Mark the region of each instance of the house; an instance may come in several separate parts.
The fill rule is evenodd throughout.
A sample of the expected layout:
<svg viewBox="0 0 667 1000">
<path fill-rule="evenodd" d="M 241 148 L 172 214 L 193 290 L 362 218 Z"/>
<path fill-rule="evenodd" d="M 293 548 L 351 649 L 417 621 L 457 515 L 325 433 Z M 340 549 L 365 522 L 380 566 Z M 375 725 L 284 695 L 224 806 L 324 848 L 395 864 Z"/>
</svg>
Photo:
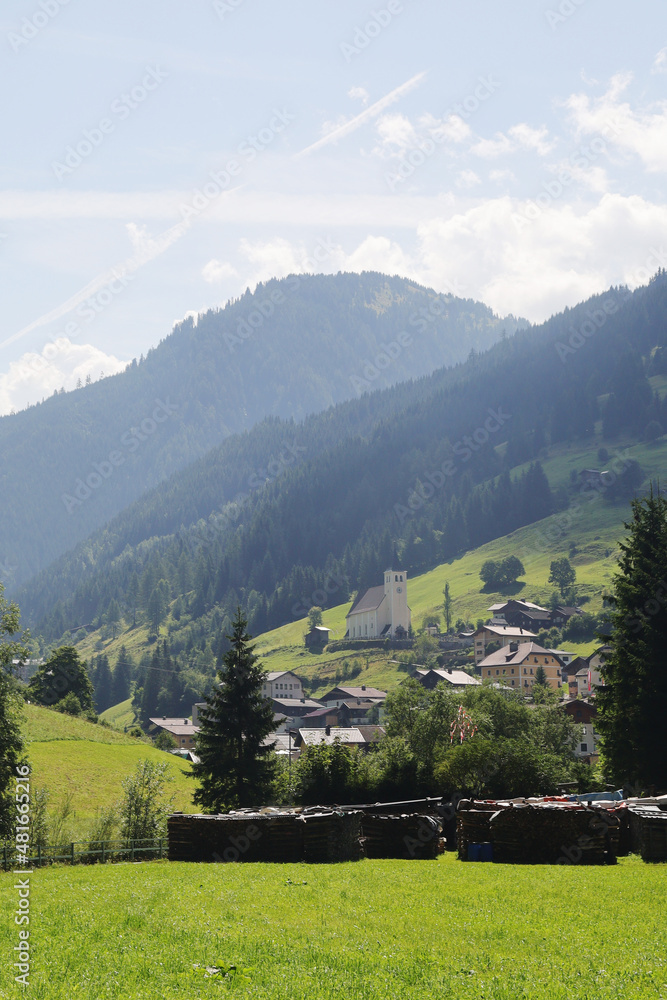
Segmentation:
<svg viewBox="0 0 667 1000">
<path fill-rule="evenodd" d="M 575 753 L 578 757 L 590 759 L 592 755 L 597 755 L 597 735 L 594 728 L 594 722 L 597 712 L 597 708 L 593 702 L 580 699 L 570 699 L 562 704 L 563 709 L 577 724 L 581 725 L 582 729 L 579 743 L 575 749 Z"/>
<path fill-rule="evenodd" d="M 351 747 L 357 746 L 366 750 L 371 744 L 376 743 L 386 734 L 382 726 L 369 726 L 345 728 L 328 726 L 324 728 L 300 729 L 295 739 L 295 744 L 299 749 L 324 744 L 331 745 L 337 741 L 344 746 Z"/>
<path fill-rule="evenodd" d="M 315 626 L 304 636 L 305 646 L 308 648 L 315 648 L 322 647 L 328 643 L 331 630 L 322 626 Z"/>
<path fill-rule="evenodd" d="M 357 699 L 364 699 L 380 705 L 386 700 L 387 693 L 378 689 L 363 685 L 359 687 L 352 687 L 340 686 L 333 689 L 319 699 L 322 704 L 327 707 L 338 707 L 346 701 Z"/>
<path fill-rule="evenodd" d="M 476 667 L 486 657 L 486 645 L 497 641 L 501 647 L 508 645 L 512 641 L 524 642 L 536 639 L 536 634 L 526 629 L 519 627 L 508 625 L 504 618 L 494 617 L 491 622 L 483 626 L 474 633 L 474 654 Z"/>
<path fill-rule="evenodd" d="M 560 690 L 561 680 L 562 662 L 553 652 L 544 648 L 533 642 L 511 642 L 508 646 L 500 649 L 486 657 L 479 665 L 483 680 L 491 680 L 528 693 L 533 685 L 537 667 L 544 667 L 548 685 L 555 690 Z"/>
<path fill-rule="evenodd" d="M 473 686 L 479 686 L 481 682 L 464 671 L 452 668 L 432 669 L 417 668 L 410 676 L 415 679 L 427 690 L 432 690 L 440 683 L 444 683 L 447 688 L 461 691 Z"/>
<path fill-rule="evenodd" d="M 550 628 L 552 624 L 551 614 L 549 610 L 531 602 L 512 599 L 503 603 L 492 605 L 488 610 L 497 616 L 502 615 L 508 625 L 533 631 L 538 631 L 543 628 Z"/>
<path fill-rule="evenodd" d="M 188 719 L 178 718 L 168 718 L 165 716 L 161 717 L 150 718 L 150 722 L 149 733 L 153 736 L 158 736 L 158 731 L 169 733 L 175 739 L 179 749 L 183 749 L 190 750 L 194 748 L 196 735 L 200 728 Z"/>
<path fill-rule="evenodd" d="M 584 469 L 579 472 L 579 478 L 582 488 L 590 488 L 599 489 L 605 487 L 613 480 L 613 474 L 606 470 L 602 471 L 590 469 Z"/>
<path fill-rule="evenodd" d="M 346 728 L 362 725 L 373 724 L 379 719 L 379 702 L 368 699 L 355 699 L 344 702 L 336 707 L 324 707 L 309 713 L 303 717 L 303 725 L 315 728 L 323 728 L 327 726 Z"/>
<path fill-rule="evenodd" d="M 369 589 L 359 596 L 346 616 L 347 630 L 345 638 L 354 639 L 407 638 L 411 627 L 411 612 L 407 602 L 407 572 L 388 569 L 385 573 L 383 584 Z"/>
<path fill-rule="evenodd" d="M 273 671 L 267 673 L 262 688 L 262 694 L 270 699 L 287 697 L 291 699 L 301 699 L 304 695 L 301 682 L 297 675 L 290 671 Z"/>
<path fill-rule="evenodd" d="M 576 674 L 577 688 L 578 695 L 583 698 L 590 697 L 594 698 L 597 688 L 604 685 L 603 668 L 605 658 L 611 651 L 611 646 L 603 645 L 582 662 L 583 664 Z"/>
<path fill-rule="evenodd" d="M 321 702 L 303 697 L 299 699 L 289 698 L 272 698 L 272 704 L 276 726 L 276 732 L 285 732 L 290 728 L 302 723 L 302 719 L 308 714 L 323 707 Z"/>
<path fill-rule="evenodd" d="M 562 659 L 564 664 L 562 672 L 562 679 L 564 683 L 569 683 L 574 679 L 576 684 L 576 675 L 578 671 L 587 666 L 587 660 L 580 656 L 572 656 L 572 654 L 564 654 L 560 651 L 554 650 L 552 651 Z M 565 655 L 570 658 L 565 659 Z"/>
<path fill-rule="evenodd" d="M 567 622 L 568 620 L 576 615 L 582 614 L 582 609 L 578 607 L 568 606 L 558 606 L 551 611 L 551 624 L 559 628 Z"/>
</svg>

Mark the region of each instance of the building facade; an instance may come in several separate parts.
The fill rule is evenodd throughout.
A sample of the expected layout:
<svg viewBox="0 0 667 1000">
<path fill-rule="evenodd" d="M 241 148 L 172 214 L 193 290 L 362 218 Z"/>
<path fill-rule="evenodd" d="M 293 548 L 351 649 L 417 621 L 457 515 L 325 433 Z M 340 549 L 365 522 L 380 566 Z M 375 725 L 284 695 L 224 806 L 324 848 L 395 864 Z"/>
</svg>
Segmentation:
<svg viewBox="0 0 667 1000">
<path fill-rule="evenodd" d="M 407 572 L 389 569 L 384 573 L 384 584 L 369 589 L 357 599 L 347 616 L 347 629 L 346 638 L 355 639 L 399 638 L 408 636 L 411 626 L 411 612 L 407 602 Z"/>
</svg>

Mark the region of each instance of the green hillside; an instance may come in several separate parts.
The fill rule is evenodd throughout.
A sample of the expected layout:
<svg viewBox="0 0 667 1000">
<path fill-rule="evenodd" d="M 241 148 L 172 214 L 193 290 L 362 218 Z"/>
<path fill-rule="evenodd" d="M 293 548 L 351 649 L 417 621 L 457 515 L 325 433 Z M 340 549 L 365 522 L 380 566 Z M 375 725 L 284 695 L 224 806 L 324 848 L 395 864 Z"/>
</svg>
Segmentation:
<svg viewBox="0 0 667 1000">
<path fill-rule="evenodd" d="M 146 742 L 84 720 L 34 705 L 26 705 L 22 731 L 27 744 L 27 755 L 32 771 L 32 789 L 46 789 L 49 797 L 49 814 L 54 816 L 70 792 L 72 813 L 66 822 L 66 840 L 85 840 L 99 810 L 110 807 L 122 796 L 122 780 L 133 772 L 138 762 L 144 759 L 160 762 L 169 761 L 169 772 L 174 780 L 169 784 L 169 794 L 174 793 L 174 809 L 186 812 L 196 811 L 192 803 L 192 796 L 195 786 L 186 776 L 190 769 L 190 763 L 156 749 Z"/>
</svg>

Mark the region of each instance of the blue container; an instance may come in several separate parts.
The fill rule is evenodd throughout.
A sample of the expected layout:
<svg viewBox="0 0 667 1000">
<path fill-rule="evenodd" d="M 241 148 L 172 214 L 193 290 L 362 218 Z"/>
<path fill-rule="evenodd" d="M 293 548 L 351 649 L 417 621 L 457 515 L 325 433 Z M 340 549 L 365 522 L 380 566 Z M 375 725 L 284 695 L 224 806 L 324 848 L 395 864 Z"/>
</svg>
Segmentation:
<svg viewBox="0 0 667 1000">
<path fill-rule="evenodd" d="M 482 862 L 493 862 L 493 846 L 491 842 L 486 842 L 479 845 L 480 851 L 479 860 Z"/>
<path fill-rule="evenodd" d="M 472 861 L 476 862 L 480 861 L 481 849 L 481 845 L 477 843 L 468 843 L 468 853 L 467 857 L 468 861 Z"/>
</svg>

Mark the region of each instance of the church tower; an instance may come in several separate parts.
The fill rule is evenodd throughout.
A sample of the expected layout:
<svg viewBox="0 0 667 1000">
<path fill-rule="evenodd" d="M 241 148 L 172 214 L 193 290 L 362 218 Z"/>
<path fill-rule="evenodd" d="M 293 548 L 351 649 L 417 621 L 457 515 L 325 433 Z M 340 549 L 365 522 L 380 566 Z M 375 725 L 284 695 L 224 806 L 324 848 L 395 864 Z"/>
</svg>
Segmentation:
<svg viewBox="0 0 667 1000">
<path fill-rule="evenodd" d="M 407 572 L 399 570 L 386 569 L 384 577 L 385 598 L 389 606 L 391 630 L 391 635 L 395 637 L 397 628 L 402 629 L 405 633 L 409 632 L 411 621 L 411 613 L 407 603 Z"/>
</svg>

